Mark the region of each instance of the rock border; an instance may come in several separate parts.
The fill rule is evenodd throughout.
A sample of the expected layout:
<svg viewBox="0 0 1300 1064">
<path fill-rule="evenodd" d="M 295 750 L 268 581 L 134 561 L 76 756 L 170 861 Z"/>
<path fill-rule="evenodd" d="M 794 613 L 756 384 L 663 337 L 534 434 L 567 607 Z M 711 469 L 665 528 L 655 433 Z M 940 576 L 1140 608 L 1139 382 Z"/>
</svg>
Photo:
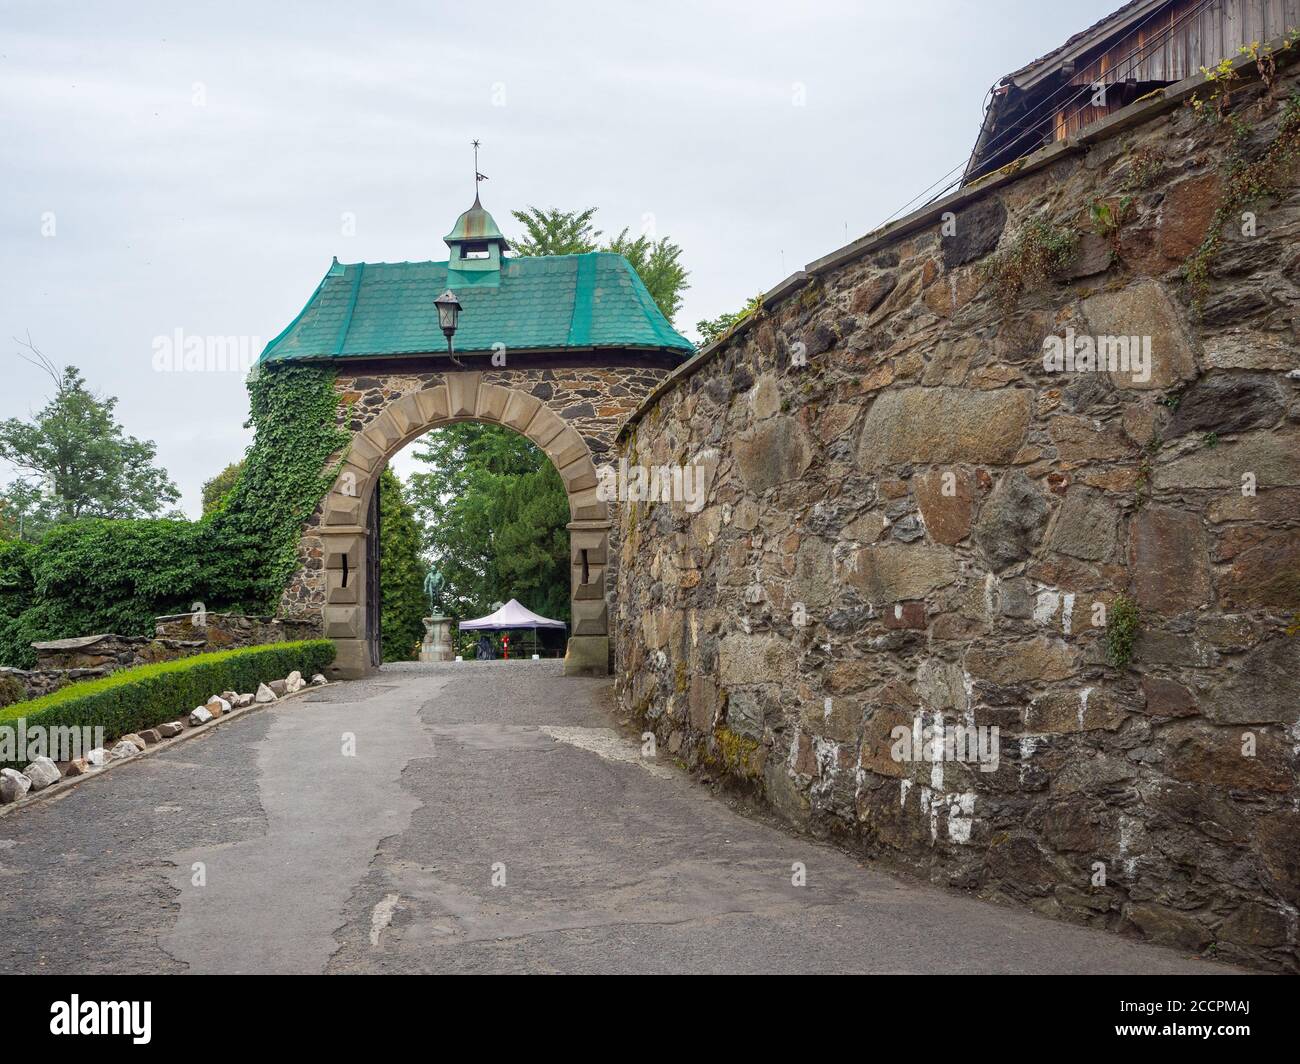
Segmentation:
<svg viewBox="0 0 1300 1064">
<path fill-rule="evenodd" d="M 147 746 L 132 756 L 110 760 L 102 766 L 80 775 L 63 775 L 61 779 L 39 790 L 30 790 L 16 801 L 0 805 L 0 819 L 45 799 L 65 795 L 73 785 L 104 777 L 110 771 L 122 765 L 131 764 L 160 751 L 171 748 L 193 738 L 211 733 L 224 723 L 306 694 L 339 685 L 340 681 L 327 681 L 322 684 L 308 683 L 299 690 L 282 695 L 269 702 L 254 702 L 242 708 L 234 708 L 200 725 L 188 725 L 177 735 Z M 181 709 L 175 719 L 188 721 L 190 714 Z"/>
</svg>

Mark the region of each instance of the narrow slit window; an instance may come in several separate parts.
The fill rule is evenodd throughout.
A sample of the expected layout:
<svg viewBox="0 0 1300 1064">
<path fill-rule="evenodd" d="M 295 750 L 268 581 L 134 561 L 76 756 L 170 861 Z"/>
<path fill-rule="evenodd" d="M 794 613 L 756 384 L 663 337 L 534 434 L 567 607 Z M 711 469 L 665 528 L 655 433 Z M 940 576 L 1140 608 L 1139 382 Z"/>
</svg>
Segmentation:
<svg viewBox="0 0 1300 1064">
<path fill-rule="evenodd" d="M 582 574 L 581 583 L 585 585 L 590 583 L 590 573 L 588 555 L 588 550 L 584 548 L 581 552 Z"/>
<path fill-rule="evenodd" d="M 348 556 L 345 552 L 342 557 L 342 580 L 341 585 L 344 589 L 348 586 L 349 568 Z"/>
</svg>

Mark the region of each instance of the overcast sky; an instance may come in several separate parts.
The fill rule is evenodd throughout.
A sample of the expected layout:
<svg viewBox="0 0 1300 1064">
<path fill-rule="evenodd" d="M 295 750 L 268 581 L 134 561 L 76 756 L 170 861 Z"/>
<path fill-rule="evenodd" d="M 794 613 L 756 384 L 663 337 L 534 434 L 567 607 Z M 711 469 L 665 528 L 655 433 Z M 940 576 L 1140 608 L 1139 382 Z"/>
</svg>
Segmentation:
<svg viewBox="0 0 1300 1064">
<path fill-rule="evenodd" d="M 517 232 L 509 211 L 523 206 L 596 207 L 604 230 L 652 228 L 682 245 L 691 285 L 676 326 L 693 339 L 697 320 L 732 310 L 797 268 L 863 234 L 968 156 L 977 132 L 986 91 L 1001 75 L 1042 54 L 1120 5 L 1121 0 L 1085 0 L 1067 5 L 1040 0 L 684 3 L 347 2 L 0 2 L 0 417 L 28 414 L 43 404 L 49 382 L 18 357 L 10 337 L 27 335 L 56 363 L 77 365 L 96 389 L 117 396 L 128 432 L 155 440 L 190 514 L 198 515 L 200 484 L 243 453 L 247 398 L 238 373 L 159 373 L 152 366 L 159 336 L 239 336 L 261 347 L 296 316 L 336 254 L 344 262 L 446 259 L 442 237 L 473 198 L 471 139 L 482 140 L 483 201 L 509 236 Z"/>
</svg>

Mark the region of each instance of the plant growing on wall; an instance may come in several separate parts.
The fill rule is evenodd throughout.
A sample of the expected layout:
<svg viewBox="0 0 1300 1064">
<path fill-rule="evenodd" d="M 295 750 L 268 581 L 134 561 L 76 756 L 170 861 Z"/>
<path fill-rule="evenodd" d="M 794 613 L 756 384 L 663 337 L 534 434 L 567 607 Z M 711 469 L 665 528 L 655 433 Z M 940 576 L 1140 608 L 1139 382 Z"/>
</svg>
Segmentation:
<svg viewBox="0 0 1300 1064">
<path fill-rule="evenodd" d="M 1276 133 L 1270 143 L 1252 159 L 1247 159 L 1239 147 L 1229 154 L 1220 168 L 1224 178 L 1221 199 L 1202 242 L 1184 265 L 1183 272 L 1190 289 L 1193 309 L 1199 312 L 1203 307 L 1208 290 L 1211 267 L 1223 248 L 1225 226 L 1240 224 L 1242 212 L 1254 203 L 1281 194 L 1283 178 L 1300 155 L 1300 92 L 1284 101 Z"/>
<path fill-rule="evenodd" d="M 1016 233 L 1007 247 L 987 260 L 981 268 L 982 280 L 993 287 L 996 301 L 1004 313 L 1012 313 L 1024 293 L 1038 288 L 1063 274 L 1074 256 L 1080 234 L 1072 225 L 1059 224 L 1040 216 L 1027 221 Z"/>
<path fill-rule="evenodd" d="M 1107 614 L 1106 633 L 1108 657 L 1117 668 L 1125 668 L 1132 659 L 1134 645 L 1139 631 L 1140 619 L 1136 603 L 1125 595 L 1120 594 L 1112 604 Z"/>
</svg>

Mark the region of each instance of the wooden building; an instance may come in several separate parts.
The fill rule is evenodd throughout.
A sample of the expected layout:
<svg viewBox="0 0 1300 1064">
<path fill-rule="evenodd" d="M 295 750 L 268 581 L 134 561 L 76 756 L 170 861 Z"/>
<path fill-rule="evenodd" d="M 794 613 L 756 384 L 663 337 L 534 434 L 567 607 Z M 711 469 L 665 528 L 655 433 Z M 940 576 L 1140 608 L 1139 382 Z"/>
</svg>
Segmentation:
<svg viewBox="0 0 1300 1064">
<path fill-rule="evenodd" d="M 965 184 L 1049 143 L 1077 134 L 1079 130 L 1151 92 L 1236 56 L 1244 45 L 1275 40 L 1300 27 L 1300 0 L 1134 0 L 1042 57 L 1001 79 L 993 88 L 979 136 L 963 179 Z"/>
</svg>

